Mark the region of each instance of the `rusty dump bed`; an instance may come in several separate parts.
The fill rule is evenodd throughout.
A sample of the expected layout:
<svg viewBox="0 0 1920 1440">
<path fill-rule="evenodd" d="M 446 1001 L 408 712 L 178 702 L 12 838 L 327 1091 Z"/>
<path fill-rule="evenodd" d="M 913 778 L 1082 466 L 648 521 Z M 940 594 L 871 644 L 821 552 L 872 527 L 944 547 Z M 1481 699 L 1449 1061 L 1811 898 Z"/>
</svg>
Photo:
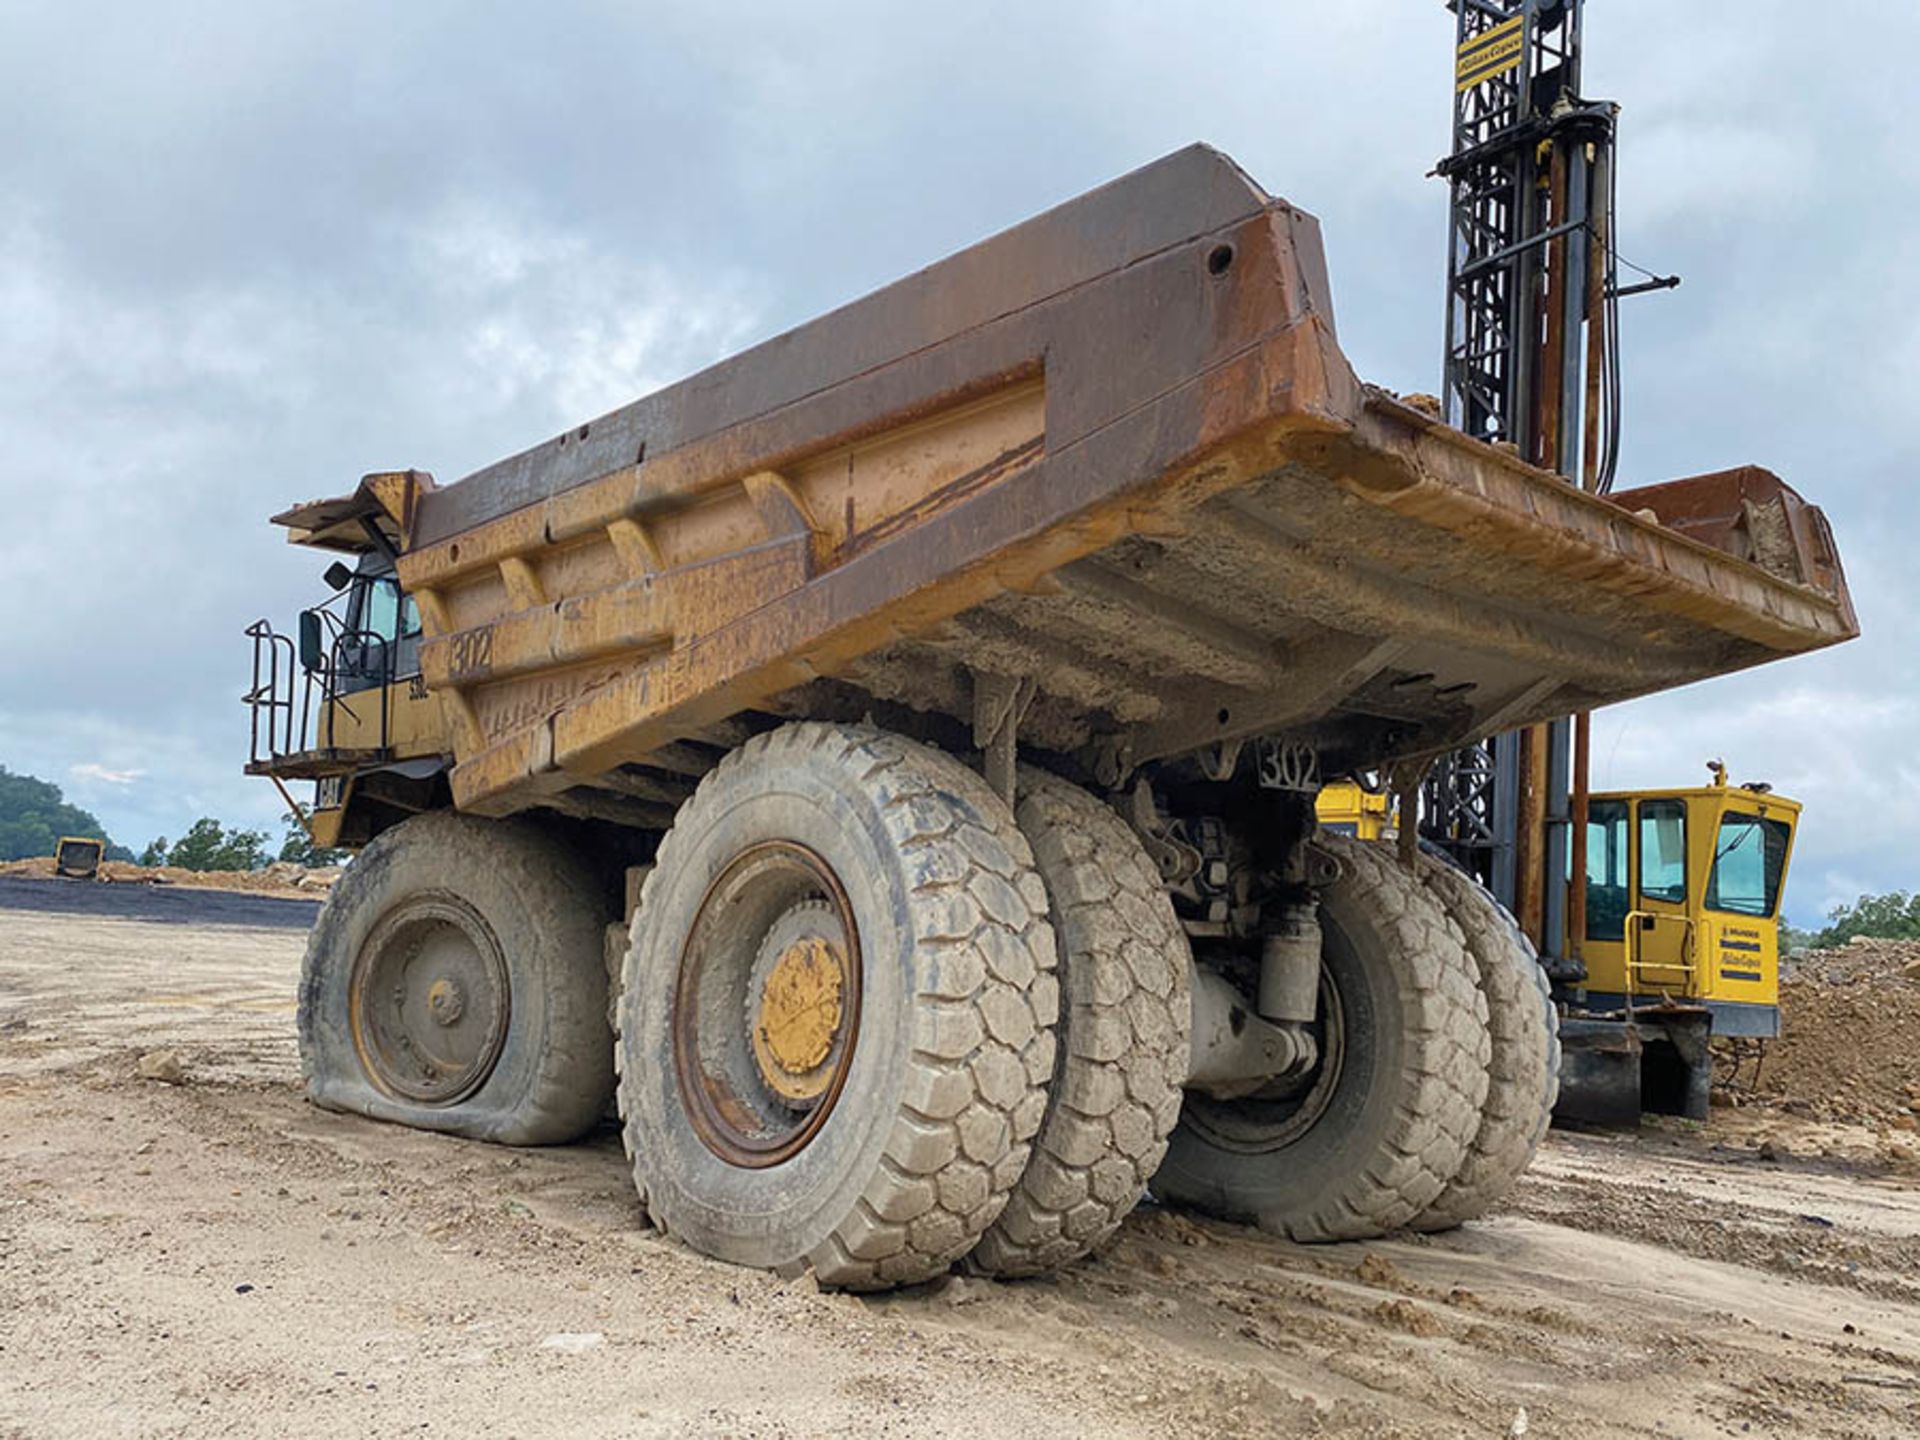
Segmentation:
<svg viewBox="0 0 1920 1440">
<path fill-rule="evenodd" d="M 697 742 L 728 743 L 782 715 L 866 716 L 967 741 L 977 695 L 1026 678 L 1036 687 L 1019 736 L 1066 769 L 1113 780 L 1137 764 L 1264 732 L 1314 741 L 1330 770 L 1441 750 L 1519 723 L 1640 695 L 1841 641 L 1857 629 L 1825 519 L 1764 470 L 1740 469 L 1599 499 L 1357 381 L 1338 347 L 1317 222 L 1255 186 L 1226 156 L 1196 145 L 687 380 L 442 489 L 415 471 L 370 476 L 356 495 L 280 516 L 304 543 L 340 544 L 362 518 L 385 526 L 428 629 L 421 666 L 452 727 L 456 802 L 491 814 L 548 804 L 646 817 Z"/>
</svg>

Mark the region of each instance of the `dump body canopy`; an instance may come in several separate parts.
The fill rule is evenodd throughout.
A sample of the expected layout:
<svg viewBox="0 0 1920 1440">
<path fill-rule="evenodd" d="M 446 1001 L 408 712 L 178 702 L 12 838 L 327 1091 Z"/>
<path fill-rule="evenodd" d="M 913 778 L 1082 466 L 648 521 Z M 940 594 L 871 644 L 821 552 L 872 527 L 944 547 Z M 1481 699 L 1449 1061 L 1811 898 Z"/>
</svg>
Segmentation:
<svg viewBox="0 0 1920 1440">
<path fill-rule="evenodd" d="M 441 490 L 415 471 L 369 476 L 354 503 L 399 544 L 399 576 L 418 598 L 428 634 L 422 669 L 450 715 L 456 801 L 487 812 L 645 797 L 661 757 L 789 715 L 869 715 L 968 736 L 985 676 L 1031 682 L 1021 739 L 1111 783 L 1138 764 L 1264 733 L 1317 744 L 1330 770 L 1434 752 L 1524 722 L 1645 694 L 1846 639 L 1857 630 L 1826 521 L 1772 475 L 1750 468 L 1600 499 L 1358 382 L 1338 348 L 1317 222 L 1262 191 L 1223 155 L 1196 145 L 745 353 Z M 296 538 L 338 544 L 360 516 L 335 506 L 288 513 Z"/>
</svg>

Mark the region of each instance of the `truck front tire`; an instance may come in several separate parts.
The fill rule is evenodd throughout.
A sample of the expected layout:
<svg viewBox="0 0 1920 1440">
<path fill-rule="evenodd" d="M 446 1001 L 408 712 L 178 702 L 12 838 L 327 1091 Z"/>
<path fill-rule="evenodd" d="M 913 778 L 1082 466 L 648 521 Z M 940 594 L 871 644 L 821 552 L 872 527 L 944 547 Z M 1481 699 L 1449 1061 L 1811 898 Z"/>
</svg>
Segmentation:
<svg viewBox="0 0 1920 1440">
<path fill-rule="evenodd" d="M 613 1081 L 602 937 L 607 904 L 595 877 L 562 845 L 531 824 L 436 812 L 413 817 L 376 837 L 356 858 L 333 889 L 310 936 L 301 979 L 297 1024 L 308 1093 L 317 1105 L 426 1129 L 513 1145 L 563 1143 L 591 1130 L 608 1107 Z"/>
</svg>

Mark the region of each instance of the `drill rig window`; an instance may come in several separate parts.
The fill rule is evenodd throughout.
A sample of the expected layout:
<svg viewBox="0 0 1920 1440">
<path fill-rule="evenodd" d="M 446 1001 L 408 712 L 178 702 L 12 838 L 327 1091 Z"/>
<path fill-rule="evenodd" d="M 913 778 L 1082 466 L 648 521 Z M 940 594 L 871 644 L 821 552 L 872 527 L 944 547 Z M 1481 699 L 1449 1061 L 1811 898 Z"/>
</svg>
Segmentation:
<svg viewBox="0 0 1920 1440">
<path fill-rule="evenodd" d="M 1625 919 L 1632 906 L 1630 887 L 1628 805 L 1623 801 L 1593 801 L 1588 811 L 1586 939 L 1600 941 L 1623 940 Z"/>
<path fill-rule="evenodd" d="M 1720 823 L 1707 889 L 1706 908 L 1756 918 L 1770 918 L 1775 912 L 1791 834 L 1788 824 L 1752 814 L 1727 814 Z"/>
<path fill-rule="evenodd" d="M 1639 805 L 1640 899 L 1679 905 L 1687 903 L 1686 853 L 1686 807 L 1682 800 L 1644 800 Z"/>
</svg>

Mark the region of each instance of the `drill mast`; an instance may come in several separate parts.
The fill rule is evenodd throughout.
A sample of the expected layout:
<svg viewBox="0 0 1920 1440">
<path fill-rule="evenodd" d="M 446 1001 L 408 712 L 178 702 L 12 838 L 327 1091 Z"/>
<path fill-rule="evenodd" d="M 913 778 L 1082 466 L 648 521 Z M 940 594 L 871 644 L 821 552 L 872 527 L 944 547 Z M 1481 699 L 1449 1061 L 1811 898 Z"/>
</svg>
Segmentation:
<svg viewBox="0 0 1920 1440">
<path fill-rule="evenodd" d="M 1582 0 L 1451 0 L 1457 31 L 1452 153 L 1436 167 L 1452 189 L 1443 401 L 1448 422 L 1598 493 L 1610 489 L 1617 457 L 1619 397 L 1611 233 L 1615 107 L 1580 97 Z M 1576 873 L 1583 868 L 1584 754 L 1582 717 L 1499 737 L 1442 759 L 1423 785 L 1421 832 L 1475 872 L 1516 915 L 1550 965 L 1576 979 L 1577 965 L 1556 966 L 1568 929 L 1578 940 L 1584 917 L 1566 926 L 1569 889 L 1577 911 L 1583 887 L 1566 885 L 1570 857 Z"/>
</svg>

